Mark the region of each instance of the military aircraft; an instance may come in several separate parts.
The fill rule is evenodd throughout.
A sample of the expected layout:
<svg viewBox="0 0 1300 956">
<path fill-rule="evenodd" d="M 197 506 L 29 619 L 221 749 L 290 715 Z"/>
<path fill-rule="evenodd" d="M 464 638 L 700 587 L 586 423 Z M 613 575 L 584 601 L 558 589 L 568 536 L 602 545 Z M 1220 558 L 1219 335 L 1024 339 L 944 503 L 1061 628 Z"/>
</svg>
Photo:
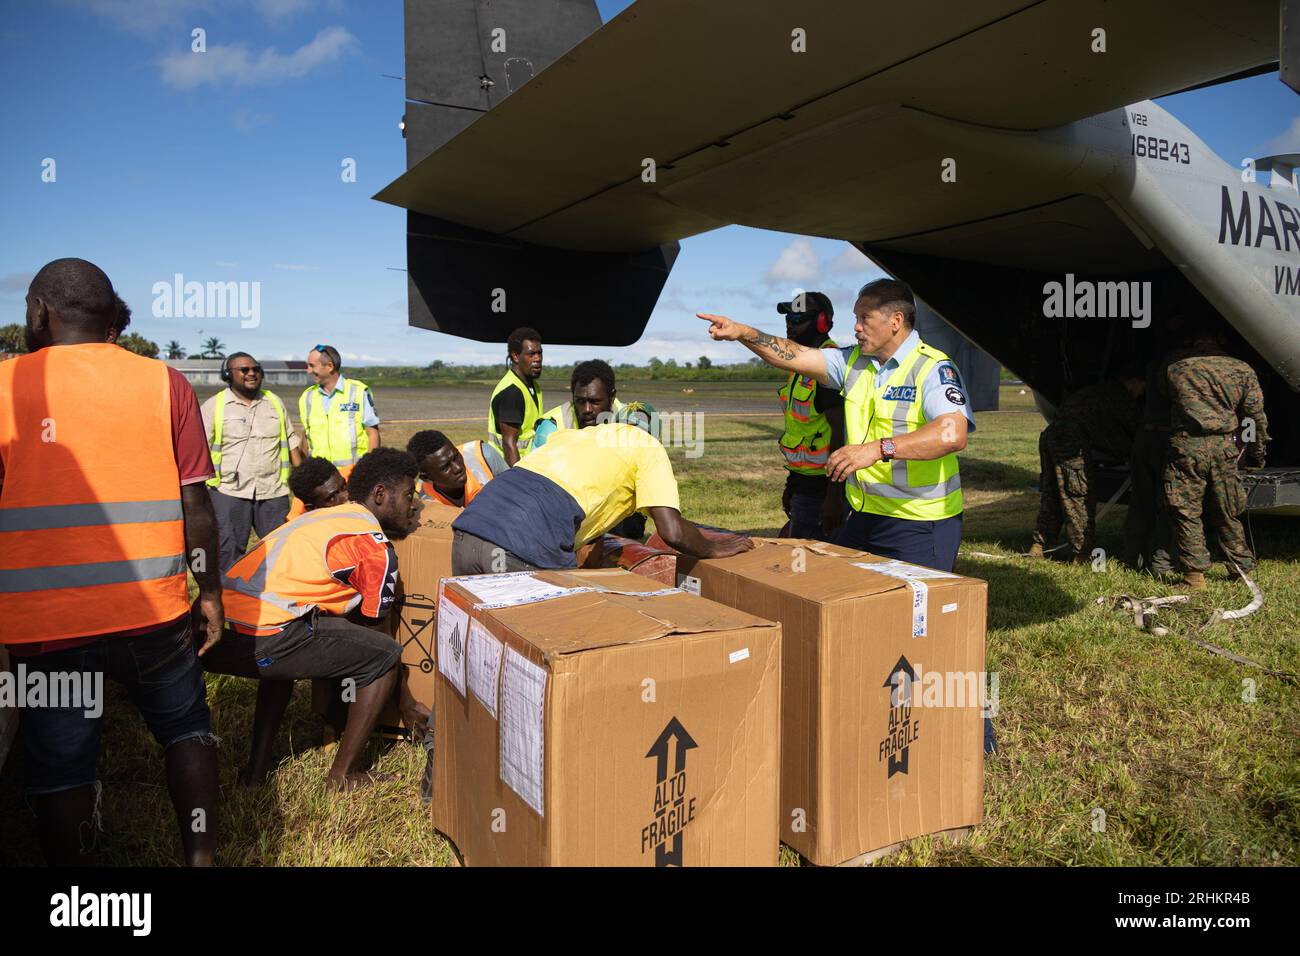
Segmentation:
<svg viewBox="0 0 1300 956">
<path fill-rule="evenodd" d="M 729 224 L 848 240 L 883 270 L 910 283 L 929 308 L 1025 380 L 1048 406 L 1066 393 L 1168 349 L 1170 320 L 1208 309 L 1227 319 L 1236 351 L 1260 372 L 1270 417 L 1269 469 L 1252 482 L 1251 509 L 1300 510 L 1300 154 L 1259 157 L 1239 168 L 1225 162 L 1151 98 L 1272 70 L 1300 89 L 1300 1 L 1276 0 L 937 0 L 792 3 L 775 0 L 639 0 L 603 26 L 592 0 L 406 0 L 406 139 L 409 170 L 375 197 L 407 209 L 410 324 L 498 343 L 517 325 L 535 325 L 550 342 L 625 345 L 640 337 L 684 238 Z"/>
</svg>

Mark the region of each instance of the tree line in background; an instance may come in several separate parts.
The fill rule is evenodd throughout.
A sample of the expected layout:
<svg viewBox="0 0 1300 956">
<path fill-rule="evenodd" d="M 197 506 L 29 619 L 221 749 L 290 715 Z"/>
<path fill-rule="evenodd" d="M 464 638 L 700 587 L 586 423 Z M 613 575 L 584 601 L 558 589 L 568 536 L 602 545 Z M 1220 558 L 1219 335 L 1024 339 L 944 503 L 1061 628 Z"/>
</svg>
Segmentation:
<svg viewBox="0 0 1300 956">
<path fill-rule="evenodd" d="M 663 360 L 653 356 L 645 366 L 626 363 L 613 366 L 619 378 L 630 380 L 736 381 L 765 381 L 782 379 L 788 374 L 769 367 L 755 357 L 746 362 L 716 366 L 707 356 L 702 355 L 696 360 L 678 364 L 676 359 Z M 501 375 L 503 364 L 481 365 L 455 365 L 436 360 L 424 366 L 375 366 L 358 368 L 349 372 L 368 382 L 389 385 L 416 385 L 497 380 Z M 118 339 L 118 345 L 145 357 L 178 360 L 186 358 L 225 359 L 227 346 L 216 337 L 210 337 L 202 342 L 198 351 L 188 353 L 178 341 L 172 340 L 162 347 L 136 333 L 127 333 Z M 0 353 L 23 353 L 27 351 L 24 326 L 19 324 L 0 326 Z M 567 381 L 574 365 L 546 365 L 543 378 Z"/>
<path fill-rule="evenodd" d="M 199 351 L 188 354 L 182 344 L 172 339 L 162 349 L 154 342 L 132 331 L 119 337 L 117 344 L 143 357 L 176 360 L 188 357 L 218 359 L 225 358 L 225 344 L 215 337 L 210 337 L 202 343 Z M 0 325 L 0 353 L 23 353 L 27 352 L 25 326 L 20 324 Z"/>
<path fill-rule="evenodd" d="M 671 358 L 665 361 L 653 356 L 645 366 L 626 363 L 613 365 L 618 380 L 642 381 L 649 380 L 684 381 L 774 381 L 784 379 L 788 373 L 769 367 L 756 357 L 741 363 L 717 365 L 705 355 L 682 364 Z M 374 366 L 357 368 L 350 373 L 372 385 L 410 386 L 479 381 L 492 383 L 500 378 L 505 363 L 486 365 L 458 365 L 436 360 L 424 366 Z M 568 381 L 575 363 L 558 365 L 547 363 L 543 371 L 543 381 Z"/>
</svg>

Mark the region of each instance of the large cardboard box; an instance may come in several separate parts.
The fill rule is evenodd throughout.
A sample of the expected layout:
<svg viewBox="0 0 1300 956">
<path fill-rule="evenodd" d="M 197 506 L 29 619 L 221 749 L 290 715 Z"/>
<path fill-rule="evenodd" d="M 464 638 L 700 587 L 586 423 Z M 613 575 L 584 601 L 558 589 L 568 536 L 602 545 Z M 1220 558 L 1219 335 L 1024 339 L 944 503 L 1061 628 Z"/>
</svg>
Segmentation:
<svg viewBox="0 0 1300 956">
<path fill-rule="evenodd" d="M 445 580 L 439 599 L 432 820 L 469 865 L 776 865 L 779 845 L 780 626 L 617 569 L 495 575 Z"/>
<path fill-rule="evenodd" d="M 723 560 L 678 557 L 678 585 L 703 596 L 783 624 L 782 840 L 815 864 L 840 864 L 910 838 L 976 824 L 982 819 L 984 664 L 987 588 L 984 581 L 944 573 L 814 541 L 758 539 L 754 550 Z"/>
</svg>

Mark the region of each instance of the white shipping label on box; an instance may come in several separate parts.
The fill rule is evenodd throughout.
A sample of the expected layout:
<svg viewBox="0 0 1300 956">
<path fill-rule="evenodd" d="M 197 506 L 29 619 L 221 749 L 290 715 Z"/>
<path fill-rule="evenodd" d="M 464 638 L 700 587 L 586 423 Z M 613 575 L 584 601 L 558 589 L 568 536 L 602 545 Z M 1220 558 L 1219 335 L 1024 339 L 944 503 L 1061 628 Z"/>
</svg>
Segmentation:
<svg viewBox="0 0 1300 956">
<path fill-rule="evenodd" d="M 511 648 L 505 647 L 500 696 L 500 778 L 540 815 L 544 815 L 544 707 L 547 672 Z"/>
<path fill-rule="evenodd" d="M 477 619 L 470 621 L 468 649 L 468 679 L 470 691 L 479 699 L 495 720 L 498 716 L 498 686 L 503 646 Z"/>
<path fill-rule="evenodd" d="M 437 666 L 463 697 L 466 691 L 466 651 L 469 614 L 444 595 L 439 598 L 437 621 Z"/>
<path fill-rule="evenodd" d="M 492 609 L 508 607 L 540 601 L 588 590 L 588 588 L 575 589 L 547 583 L 538 579 L 529 571 L 444 579 L 444 581 L 455 581 L 475 596 L 476 607 Z"/>
<path fill-rule="evenodd" d="M 680 573 L 677 576 L 677 586 L 682 590 L 697 596 L 701 596 L 701 582 L 700 578 Z"/>
<path fill-rule="evenodd" d="M 896 560 L 889 560 L 880 562 L 854 562 L 854 566 L 876 573 L 904 581 L 912 592 L 912 606 L 913 638 L 925 637 L 927 633 L 928 585 L 924 582 L 928 579 L 943 578 L 955 578 L 957 575 Z"/>
</svg>

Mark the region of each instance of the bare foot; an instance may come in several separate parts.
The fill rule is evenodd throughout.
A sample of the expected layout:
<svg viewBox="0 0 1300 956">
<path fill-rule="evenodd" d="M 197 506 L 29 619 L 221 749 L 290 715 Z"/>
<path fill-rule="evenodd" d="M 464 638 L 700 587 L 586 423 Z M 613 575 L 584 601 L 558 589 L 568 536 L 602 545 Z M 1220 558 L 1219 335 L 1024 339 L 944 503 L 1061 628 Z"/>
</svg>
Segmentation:
<svg viewBox="0 0 1300 956">
<path fill-rule="evenodd" d="M 337 792 L 349 792 L 368 787 L 372 785 L 393 782 L 398 778 L 394 773 L 359 772 L 350 774 L 343 777 L 337 777 L 332 774 L 327 776 L 326 784 L 328 789 Z"/>
</svg>

